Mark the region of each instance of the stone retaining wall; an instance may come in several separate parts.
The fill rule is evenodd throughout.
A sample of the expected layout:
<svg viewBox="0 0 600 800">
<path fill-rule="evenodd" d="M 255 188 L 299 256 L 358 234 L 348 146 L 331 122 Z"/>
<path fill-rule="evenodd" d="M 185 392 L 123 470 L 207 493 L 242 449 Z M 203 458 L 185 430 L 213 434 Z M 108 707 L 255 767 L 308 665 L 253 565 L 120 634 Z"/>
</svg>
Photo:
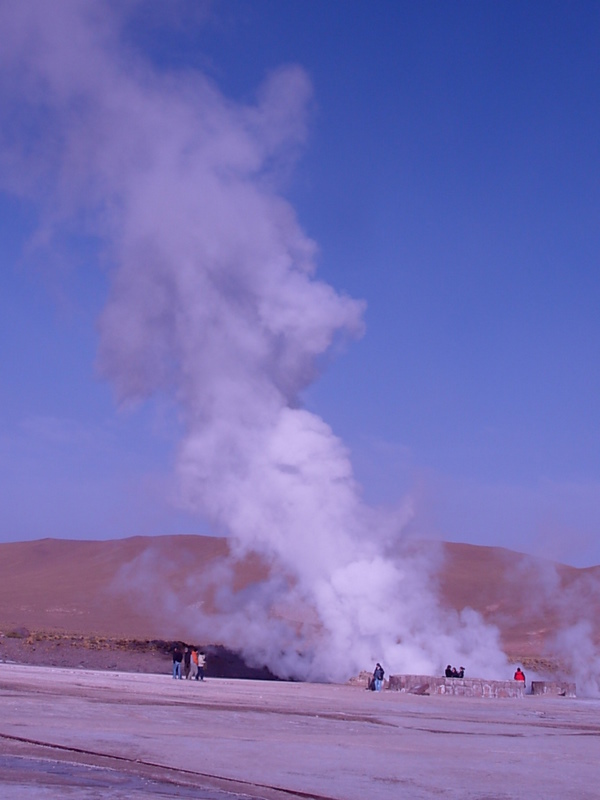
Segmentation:
<svg viewBox="0 0 600 800">
<path fill-rule="evenodd" d="M 545 695 L 571 697 L 576 697 L 576 687 L 575 683 L 561 682 L 532 681 L 531 686 L 532 694 L 537 695 Z"/>
<path fill-rule="evenodd" d="M 392 675 L 389 679 L 389 689 L 395 691 L 402 691 L 413 694 L 426 695 L 449 695 L 469 697 L 508 698 L 519 698 L 525 695 L 525 687 L 523 682 L 514 680 L 498 681 L 466 678 L 462 679 L 417 675 Z"/>
</svg>

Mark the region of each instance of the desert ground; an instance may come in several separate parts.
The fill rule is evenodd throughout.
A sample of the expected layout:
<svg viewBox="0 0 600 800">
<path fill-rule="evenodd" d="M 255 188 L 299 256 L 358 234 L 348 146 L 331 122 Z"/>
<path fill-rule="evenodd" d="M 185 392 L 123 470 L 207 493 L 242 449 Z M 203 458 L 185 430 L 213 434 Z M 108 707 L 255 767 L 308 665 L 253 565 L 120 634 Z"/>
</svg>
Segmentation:
<svg viewBox="0 0 600 800">
<path fill-rule="evenodd" d="M 408 798 L 415 800 L 508 800 L 513 798 L 595 800 L 598 796 L 598 760 L 600 736 L 600 700 L 525 696 L 510 700 L 417 696 L 389 691 L 374 693 L 352 686 L 209 678 L 204 683 L 173 680 L 171 676 L 0 664 L 0 796 L 9 800 L 63 798 L 119 800 L 143 798 L 203 798 L 207 800 L 322 798 L 345 800 Z"/>
</svg>

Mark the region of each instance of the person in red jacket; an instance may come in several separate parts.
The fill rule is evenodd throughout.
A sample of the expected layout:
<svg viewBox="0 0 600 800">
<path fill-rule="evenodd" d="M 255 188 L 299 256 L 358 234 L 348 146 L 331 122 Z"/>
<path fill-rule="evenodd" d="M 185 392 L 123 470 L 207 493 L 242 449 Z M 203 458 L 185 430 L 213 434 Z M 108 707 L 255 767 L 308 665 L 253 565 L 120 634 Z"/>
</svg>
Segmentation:
<svg viewBox="0 0 600 800">
<path fill-rule="evenodd" d="M 518 681 L 522 681 L 525 685 L 526 679 L 525 675 L 523 672 L 521 668 L 522 667 L 518 667 L 514 675 L 514 680 Z"/>
</svg>

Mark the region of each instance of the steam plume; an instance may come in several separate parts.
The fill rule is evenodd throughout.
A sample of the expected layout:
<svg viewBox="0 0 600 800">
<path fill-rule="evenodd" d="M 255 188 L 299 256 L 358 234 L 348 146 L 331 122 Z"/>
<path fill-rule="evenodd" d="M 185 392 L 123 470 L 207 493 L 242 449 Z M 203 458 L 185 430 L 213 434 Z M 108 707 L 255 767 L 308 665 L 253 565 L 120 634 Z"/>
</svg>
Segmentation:
<svg viewBox="0 0 600 800">
<path fill-rule="evenodd" d="M 107 260 L 114 265 L 110 298 L 100 321 L 100 367 L 124 401 L 140 400 L 159 390 L 174 393 L 181 411 L 183 434 L 177 462 L 187 504 L 232 538 L 239 554 L 255 549 L 275 564 L 277 577 L 245 595 L 242 608 L 224 589 L 220 598 L 228 613 L 221 633 L 281 674 L 322 679 L 343 679 L 379 659 L 390 671 L 437 672 L 450 659 L 468 664 L 471 673 L 507 674 L 495 632 L 471 612 L 443 615 L 435 599 L 428 563 L 410 553 L 391 558 L 390 543 L 402 528 L 402 519 L 384 519 L 361 502 L 346 448 L 322 419 L 299 406 L 299 394 L 316 376 L 318 363 L 338 338 L 361 335 L 363 306 L 315 278 L 315 244 L 303 233 L 279 186 L 305 139 L 311 86 L 302 68 L 284 67 L 267 77 L 253 104 L 234 104 L 200 73 L 163 74 L 122 46 L 110 4 L 67 1 L 52 5 L 43 1 L 24 4 L 2 3 L 3 98 L 21 122 L 18 137 L 4 131 L 4 175 L 13 189 L 40 202 L 44 212 L 43 238 L 51 242 L 74 230 L 95 234 L 105 243 Z M 313 609 L 313 618 L 292 624 L 277 612 L 284 602 Z"/>
</svg>

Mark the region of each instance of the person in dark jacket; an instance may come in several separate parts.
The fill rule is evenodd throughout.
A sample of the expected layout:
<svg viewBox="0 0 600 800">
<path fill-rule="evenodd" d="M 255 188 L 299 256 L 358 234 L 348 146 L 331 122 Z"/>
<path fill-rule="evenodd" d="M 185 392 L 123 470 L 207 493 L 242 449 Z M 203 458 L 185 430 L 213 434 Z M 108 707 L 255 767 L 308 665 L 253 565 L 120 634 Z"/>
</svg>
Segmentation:
<svg viewBox="0 0 600 800">
<path fill-rule="evenodd" d="M 173 679 L 179 678 L 180 679 L 182 678 L 181 669 L 183 655 L 181 650 L 178 645 L 175 645 L 173 649 Z"/>
<path fill-rule="evenodd" d="M 191 651 L 189 647 L 186 647 L 184 652 L 183 659 L 183 670 L 184 676 L 187 680 L 189 678 L 191 670 Z"/>
<path fill-rule="evenodd" d="M 377 663 L 373 675 L 375 686 L 375 691 L 381 691 L 383 685 L 384 675 L 384 671 L 380 663 Z"/>
</svg>

